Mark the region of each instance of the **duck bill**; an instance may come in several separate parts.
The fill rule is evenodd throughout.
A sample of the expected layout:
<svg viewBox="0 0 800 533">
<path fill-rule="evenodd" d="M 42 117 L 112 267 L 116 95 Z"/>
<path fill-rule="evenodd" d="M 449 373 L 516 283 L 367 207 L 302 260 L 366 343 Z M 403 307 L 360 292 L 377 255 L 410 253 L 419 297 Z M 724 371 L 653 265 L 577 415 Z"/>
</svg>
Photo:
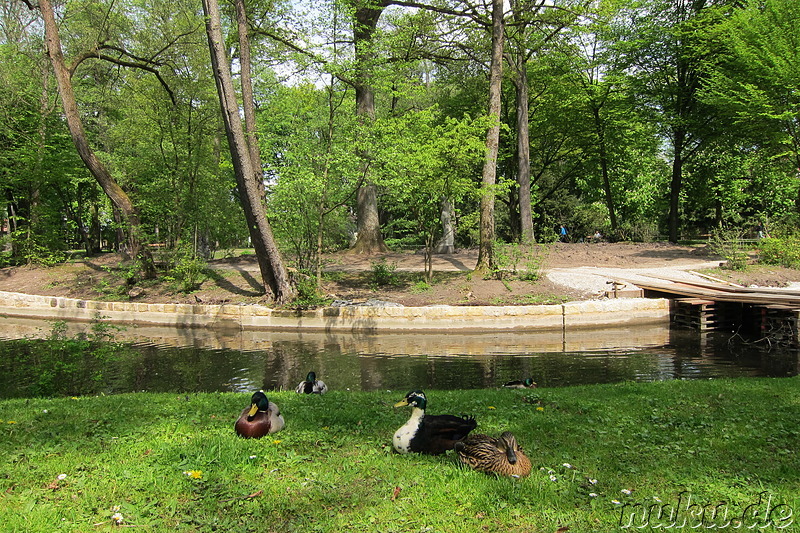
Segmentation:
<svg viewBox="0 0 800 533">
<path fill-rule="evenodd" d="M 508 462 L 511 464 L 516 464 L 517 460 L 517 456 L 514 450 L 510 448 L 506 450 L 506 454 Z"/>
<path fill-rule="evenodd" d="M 394 404 L 395 409 L 396 408 L 399 407 L 408 406 L 409 404 L 407 400 L 408 399 L 404 399 Z"/>
<path fill-rule="evenodd" d="M 258 411 L 258 407 L 257 404 L 252 404 L 248 414 L 249 417 L 253 417 Z"/>
</svg>

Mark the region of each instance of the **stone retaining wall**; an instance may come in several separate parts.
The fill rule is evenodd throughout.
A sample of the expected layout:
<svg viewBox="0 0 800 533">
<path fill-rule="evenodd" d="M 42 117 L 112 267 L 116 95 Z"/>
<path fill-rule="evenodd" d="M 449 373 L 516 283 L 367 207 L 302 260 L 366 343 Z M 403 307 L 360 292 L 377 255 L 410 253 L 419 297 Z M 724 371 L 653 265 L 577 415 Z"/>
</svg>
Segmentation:
<svg viewBox="0 0 800 533">
<path fill-rule="evenodd" d="M 358 332 L 403 331 L 519 331 L 626 325 L 669 321 L 669 301 L 664 299 L 616 299 L 573 302 L 559 305 L 524 306 L 442 306 L 414 307 L 375 307 L 361 306 L 329 307 L 312 310 L 278 310 L 256 305 L 206 305 L 121 302 L 102 302 L 59 297 L 31 295 L 0 291 L 0 316 L 75 321 L 89 321 L 101 318 L 105 321 L 123 324 L 247 329 Z"/>
</svg>

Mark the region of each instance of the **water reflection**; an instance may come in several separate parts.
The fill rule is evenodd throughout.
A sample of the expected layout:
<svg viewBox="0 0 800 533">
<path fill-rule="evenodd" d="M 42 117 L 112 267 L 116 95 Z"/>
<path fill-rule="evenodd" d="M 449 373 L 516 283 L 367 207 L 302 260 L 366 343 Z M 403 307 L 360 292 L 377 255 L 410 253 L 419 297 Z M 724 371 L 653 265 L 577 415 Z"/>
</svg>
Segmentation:
<svg viewBox="0 0 800 533">
<path fill-rule="evenodd" d="M 158 392 L 223 391 L 247 392 L 256 389 L 292 389 L 312 369 L 334 389 L 366 390 L 428 388 L 448 389 L 497 387 L 509 380 L 532 376 L 543 388 L 630 380 L 641 381 L 746 376 L 785 376 L 798 374 L 797 352 L 767 353 L 746 344 L 730 342 L 727 335 L 701 335 L 687 330 L 672 330 L 660 325 L 592 330 L 475 334 L 401 334 L 359 335 L 138 327 L 116 332 L 115 339 L 133 347 L 109 364 L 95 392 L 153 391 Z M 38 320 L 5 320 L 2 334 L 7 338 L 46 338 L 50 328 Z M 17 372 L 19 361 L 12 367 L 0 361 L 3 373 L 13 377 L 0 383 L 0 397 L 24 395 L 21 380 L 31 372 Z M 69 324 L 69 336 L 87 330 L 87 325 Z"/>
</svg>

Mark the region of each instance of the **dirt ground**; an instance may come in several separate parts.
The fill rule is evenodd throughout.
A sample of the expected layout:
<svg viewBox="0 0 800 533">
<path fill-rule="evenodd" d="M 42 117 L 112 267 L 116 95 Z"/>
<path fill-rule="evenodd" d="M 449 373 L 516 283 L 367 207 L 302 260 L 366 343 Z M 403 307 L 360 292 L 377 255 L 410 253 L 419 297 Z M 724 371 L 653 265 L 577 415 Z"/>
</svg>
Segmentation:
<svg viewBox="0 0 800 533">
<path fill-rule="evenodd" d="M 411 306 L 444 304 L 455 305 L 506 305 L 543 304 L 602 297 L 604 273 L 627 271 L 646 272 L 650 269 L 699 270 L 709 275 L 743 285 L 783 287 L 788 283 L 800 281 L 800 271 L 755 264 L 743 273 L 719 268 L 721 260 L 702 246 L 678 246 L 665 243 L 557 243 L 517 260 L 518 275 L 508 272 L 503 279 L 484 279 L 471 273 L 477 261 L 477 250 L 462 250 L 454 254 L 434 256 L 433 265 L 435 275 L 432 285 L 423 282 L 424 258 L 420 253 L 390 253 L 370 256 L 336 253 L 325 257 L 325 273 L 322 291 L 325 296 L 342 302 L 361 303 L 371 299 Z M 209 272 L 199 289 L 189 293 L 181 292 L 174 280 L 147 281 L 132 288 L 126 285 L 119 269 L 121 258 L 115 254 L 105 254 L 52 267 L 11 267 L 0 269 L 0 290 L 5 291 L 98 300 L 185 303 L 267 303 L 260 294 L 258 266 L 253 255 L 210 261 Z M 533 281 L 521 280 L 519 274 L 533 257 L 540 265 L 538 280 Z M 590 269 L 595 283 L 585 287 L 578 282 Z M 374 273 L 382 269 L 387 275 L 389 283 L 379 284 Z"/>
</svg>

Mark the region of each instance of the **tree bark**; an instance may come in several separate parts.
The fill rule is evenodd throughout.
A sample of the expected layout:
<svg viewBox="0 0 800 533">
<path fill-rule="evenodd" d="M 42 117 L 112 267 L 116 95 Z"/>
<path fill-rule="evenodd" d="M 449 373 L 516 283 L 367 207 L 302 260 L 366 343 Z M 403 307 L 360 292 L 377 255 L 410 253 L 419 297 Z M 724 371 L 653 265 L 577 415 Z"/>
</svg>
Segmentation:
<svg viewBox="0 0 800 533">
<path fill-rule="evenodd" d="M 133 258 L 141 259 L 144 278 L 155 278 L 155 269 L 152 257 L 148 249 L 142 245 L 141 236 L 142 231 L 138 212 L 125 192 L 98 158 L 89 145 L 78 109 L 71 80 L 71 73 L 66 66 L 61 47 L 61 43 L 53 9 L 50 0 L 39 0 L 39 7 L 43 17 L 45 30 L 45 41 L 48 55 L 53 66 L 59 94 L 61 98 L 68 127 L 74 144 L 81 158 L 121 216 L 123 223 L 128 227 L 127 236 L 128 254 Z"/>
<path fill-rule="evenodd" d="M 685 134 L 682 129 L 678 128 L 673 135 L 673 142 L 674 156 L 672 166 L 672 173 L 670 187 L 669 210 L 668 226 L 669 228 L 669 241 L 672 243 L 677 243 L 679 238 L 680 218 L 679 210 L 680 208 L 680 196 L 682 184 L 683 149 L 685 138 Z"/>
<path fill-rule="evenodd" d="M 356 113 L 362 122 L 371 122 L 375 117 L 374 93 L 370 81 L 370 64 L 374 55 L 371 49 L 372 39 L 385 4 L 381 3 L 367 3 L 367 6 L 358 6 L 355 11 L 353 31 L 356 61 L 355 93 L 356 101 Z M 367 178 L 357 192 L 357 238 L 351 252 L 365 254 L 370 254 L 388 251 L 381 234 L 377 200 L 377 186 Z M 368 173 L 368 153 L 363 153 L 362 175 L 366 177 Z"/>
<path fill-rule="evenodd" d="M 524 50 L 520 55 L 517 67 L 517 74 L 515 86 L 516 92 L 516 126 L 517 134 L 518 198 L 520 222 L 520 237 L 523 244 L 530 244 L 534 242 L 534 235 L 532 218 L 531 197 L 530 147 L 529 132 L 529 89 L 527 71 L 527 62 Z"/>
<path fill-rule="evenodd" d="M 493 249 L 495 237 L 495 226 L 494 213 L 495 195 L 494 186 L 496 181 L 497 163 L 499 144 L 501 101 L 503 48 L 504 42 L 503 0 L 492 0 L 492 46 L 489 89 L 489 116 L 494 122 L 487 132 L 486 145 L 486 155 L 482 175 L 480 206 L 480 223 L 479 254 L 475 272 L 486 275 L 494 269 L 495 265 Z"/>
<path fill-rule="evenodd" d="M 239 113 L 239 108 L 222 34 L 219 7 L 217 0 L 203 0 L 204 13 L 206 17 L 206 28 L 213 72 L 219 96 L 226 133 L 242 205 L 267 295 L 273 298 L 276 303 L 286 302 L 294 295 L 287 272 L 276 244 L 265 211 L 263 200 L 263 176 L 260 170 L 260 162 L 254 162 L 251 156 L 252 152 Z M 252 101 L 244 105 L 253 105 Z"/>
<path fill-rule="evenodd" d="M 610 182 L 609 168 L 609 161 L 605 136 L 605 130 L 600 113 L 600 106 L 593 102 L 591 103 L 595 126 L 595 130 L 598 140 L 599 163 L 600 163 L 604 193 L 606 200 L 606 204 L 609 214 L 611 229 L 616 231 L 617 227 L 617 221 L 613 193 Z"/>
</svg>

